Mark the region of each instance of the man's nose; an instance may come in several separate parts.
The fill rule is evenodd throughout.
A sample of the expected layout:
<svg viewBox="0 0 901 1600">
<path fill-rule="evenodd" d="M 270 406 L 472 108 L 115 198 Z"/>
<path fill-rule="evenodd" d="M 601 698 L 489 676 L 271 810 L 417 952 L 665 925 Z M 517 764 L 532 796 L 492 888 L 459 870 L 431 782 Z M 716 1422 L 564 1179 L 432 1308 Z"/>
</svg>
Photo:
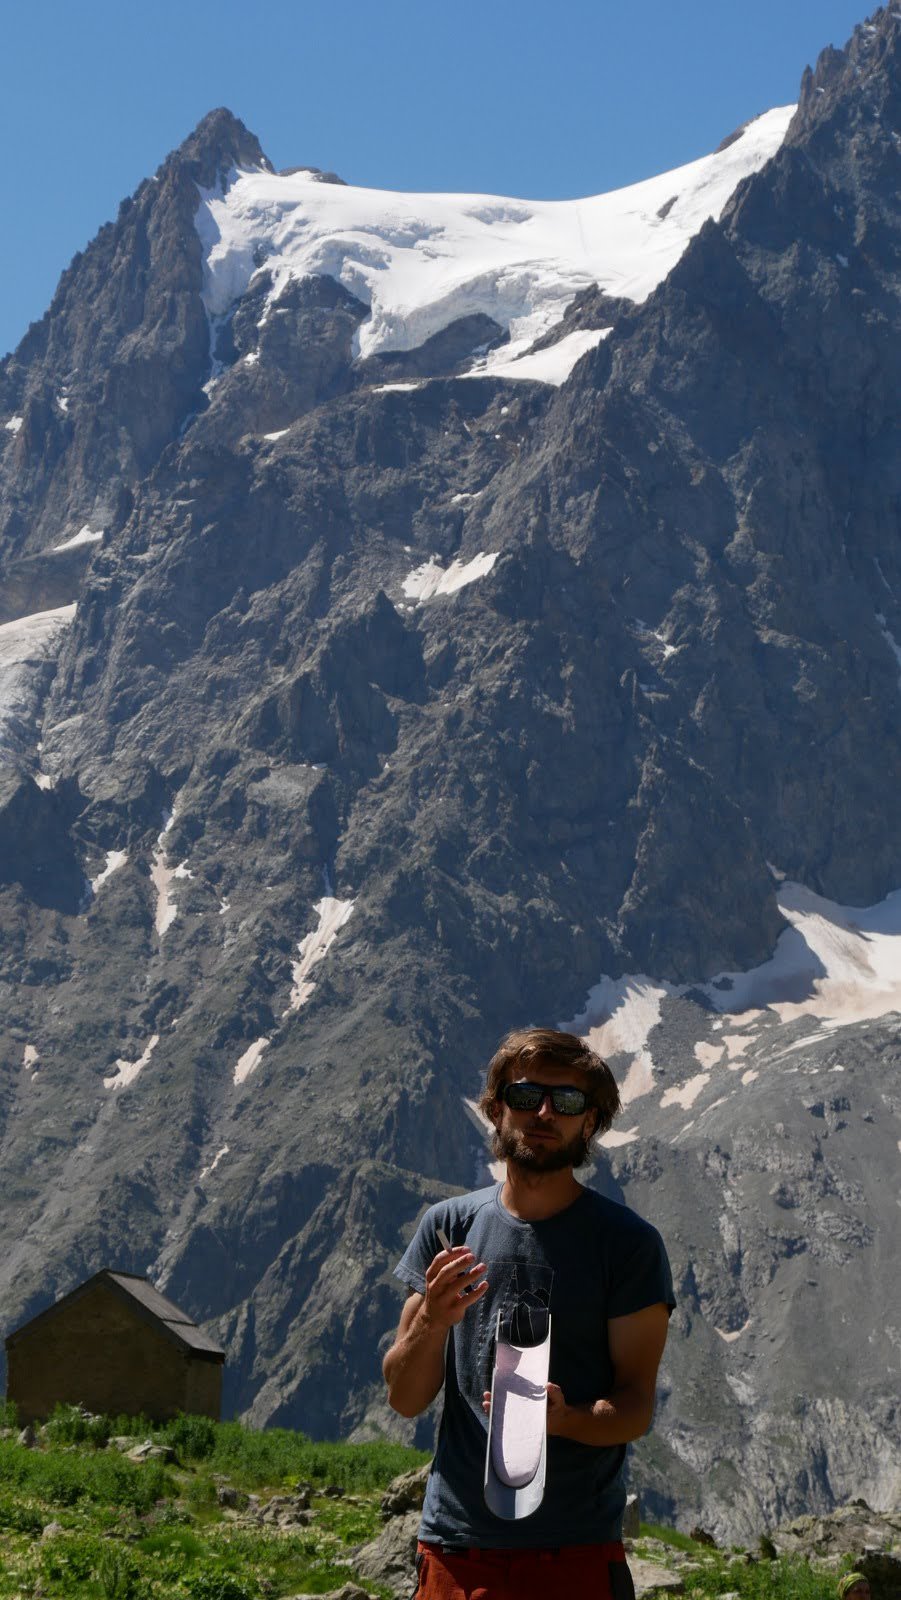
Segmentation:
<svg viewBox="0 0 901 1600">
<path fill-rule="evenodd" d="M 544 1095 L 538 1110 L 538 1115 L 547 1117 L 555 1115 L 553 1105 L 551 1099 L 551 1092 L 549 1089 Z"/>
</svg>

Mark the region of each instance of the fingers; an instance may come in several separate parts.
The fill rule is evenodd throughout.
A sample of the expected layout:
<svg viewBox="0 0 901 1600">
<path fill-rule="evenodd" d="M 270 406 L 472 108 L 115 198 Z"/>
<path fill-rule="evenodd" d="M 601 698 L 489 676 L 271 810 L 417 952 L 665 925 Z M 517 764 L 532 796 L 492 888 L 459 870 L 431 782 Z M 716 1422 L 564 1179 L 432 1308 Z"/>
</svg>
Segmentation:
<svg viewBox="0 0 901 1600">
<path fill-rule="evenodd" d="M 451 1255 L 446 1252 L 442 1252 L 434 1258 L 426 1275 L 426 1281 L 429 1288 L 442 1291 L 451 1284 L 455 1285 L 458 1292 L 468 1287 L 474 1287 L 479 1275 L 485 1272 L 486 1262 L 475 1262 L 471 1251 L 462 1247 Z"/>
<path fill-rule="evenodd" d="M 466 1246 L 456 1246 L 451 1251 L 441 1250 L 433 1259 L 426 1273 L 427 1284 L 433 1282 L 439 1273 L 455 1262 L 458 1263 L 457 1270 L 460 1270 L 460 1263 L 473 1260 L 473 1252 Z"/>
<path fill-rule="evenodd" d="M 475 1261 L 471 1250 L 463 1245 L 437 1253 L 426 1272 L 426 1305 L 424 1309 L 427 1319 L 440 1326 L 449 1327 L 461 1321 L 466 1311 L 488 1291 L 488 1281 L 483 1276 L 487 1263 Z"/>
</svg>

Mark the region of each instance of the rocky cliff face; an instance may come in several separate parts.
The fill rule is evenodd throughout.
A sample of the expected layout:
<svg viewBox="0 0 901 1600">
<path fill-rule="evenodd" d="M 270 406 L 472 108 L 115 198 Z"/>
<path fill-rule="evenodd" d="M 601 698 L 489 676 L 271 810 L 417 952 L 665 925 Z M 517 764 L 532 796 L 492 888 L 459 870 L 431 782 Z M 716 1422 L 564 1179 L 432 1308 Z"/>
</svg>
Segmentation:
<svg viewBox="0 0 901 1600">
<path fill-rule="evenodd" d="M 895 1011 L 901 1003 L 900 825 L 898 451 L 901 21 L 885 10 L 809 74 L 786 138 L 641 304 L 587 288 L 537 349 L 586 351 L 563 384 L 511 376 L 501 359 L 512 328 L 495 292 L 420 341 L 364 345 L 373 314 L 361 273 L 283 275 L 277 254 L 248 262 L 236 301 L 210 310 L 211 234 L 197 223 L 201 195 L 227 198 L 241 171 L 269 171 L 255 140 L 225 112 L 213 113 L 69 270 L 47 315 L 0 368 L 2 623 L 0 627 L 0 1066 L 2 1301 L 9 1327 L 101 1265 L 145 1271 L 228 1344 L 228 1407 L 321 1434 L 405 1429 L 384 1407 L 378 1367 L 400 1304 L 389 1272 L 423 1205 L 484 1171 L 484 1144 L 463 1108 L 501 1031 L 524 1020 L 574 1024 L 603 1044 L 623 1082 L 626 1107 L 594 1174 L 665 1231 L 680 1288 L 656 1434 L 636 1449 L 634 1469 L 652 1506 L 741 1536 L 859 1492 L 877 1507 L 897 1498 L 901 1459 L 891 1376 L 899 1336 L 888 1256 L 899 1116 Z"/>
</svg>

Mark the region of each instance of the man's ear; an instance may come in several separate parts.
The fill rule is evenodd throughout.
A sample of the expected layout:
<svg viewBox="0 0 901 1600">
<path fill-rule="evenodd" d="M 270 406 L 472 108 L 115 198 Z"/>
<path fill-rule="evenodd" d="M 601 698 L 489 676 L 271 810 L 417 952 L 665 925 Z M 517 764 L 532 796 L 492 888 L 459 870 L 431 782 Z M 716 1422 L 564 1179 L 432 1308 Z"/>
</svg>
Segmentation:
<svg viewBox="0 0 901 1600">
<path fill-rule="evenodd" d="M 588 1134 L 589 1137 L 593 1137 L 599 1125 L 600 1119 L 600 1110 L 596 1107 L 589 1107 L 586 1113 L 586 1117 L 590 1118 L 591 1124 Z"/>
</svg>

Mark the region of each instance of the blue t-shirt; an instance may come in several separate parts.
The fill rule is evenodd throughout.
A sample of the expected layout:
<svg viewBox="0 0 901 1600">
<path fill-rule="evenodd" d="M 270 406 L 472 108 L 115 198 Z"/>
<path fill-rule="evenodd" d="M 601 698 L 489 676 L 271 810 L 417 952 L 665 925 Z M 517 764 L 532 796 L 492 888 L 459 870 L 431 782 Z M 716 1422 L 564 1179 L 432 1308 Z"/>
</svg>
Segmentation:
<svg viewBox="0 0 901 1600">
<path fill-rule="evenodd" d="M 665 1249 L 657 1231 L 631 1210 L 586 1188 L 570 1207 L 542 1221 L 524 1221 L 511 1215 L 501 1203 L 501 1184 L 436 1204 L 425 1213 L 394 1274 L 412 1290 L 425 1294 L 425 1271 L 442 1248 L 436 1231 L 440 1226 L 454 1245 L 469 1245 L 477 1262 L 485 1261 L 489 1289 L 452 1330 L 447 1343 L 443 1414 L 435 1458 L 426 1489 L 420 1539 L 479 1548 L 541 1548 L 619 1540 L 625 1496 L 623 1481 L 624 1446 L 594 1447 L 556 1436 L 548 1437 L 545 1495 L 539 1509 L 516 1523 L 496 1518 L 485 1505 L 483 1491 L 487 1427 L 481 1396 L 491 1387 L 497 1314 L 532 1305 L 549 1307 L 552 1319 L 549 1380 L 560 1386 L 568 1404 L 585 1404 L 608 1395 L 615 1381 L 607 1343 L 607 1321 L 659 1303 L 674 1306 L 671 1274 Z"/>
</svg>

